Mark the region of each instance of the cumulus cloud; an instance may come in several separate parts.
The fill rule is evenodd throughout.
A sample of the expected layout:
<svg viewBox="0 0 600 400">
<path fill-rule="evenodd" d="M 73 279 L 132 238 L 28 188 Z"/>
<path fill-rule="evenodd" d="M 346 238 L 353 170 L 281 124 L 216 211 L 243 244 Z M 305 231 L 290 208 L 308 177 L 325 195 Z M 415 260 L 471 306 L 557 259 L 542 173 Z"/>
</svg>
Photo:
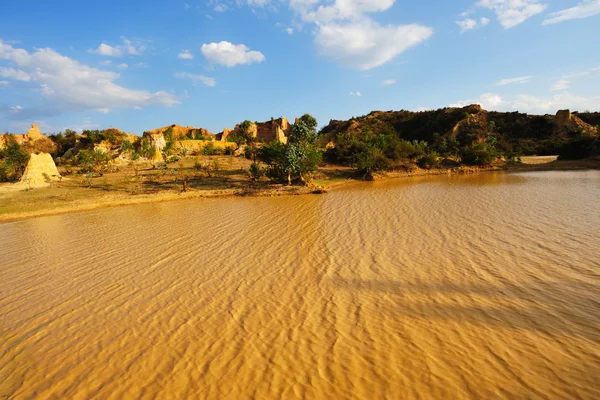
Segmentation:
<svg viewBox="0 0 600 400">
<path fill-rule="evenodd" d="M 179 103 L 179 99 L 174 95 L 164 91 L 152 93 L 148 91 L 129 89 L 114 82 L 120 77 L 118 73 L 90 67 L 63 55 L 49 48 L 37 49 L 33 54 L 24 49 L 14 48 L 10 45 L 0 41 L 0 60 L 6 60 L 16 66 L 23 74 L 10 73 L 12 79 L 28 79 L 29 83 L 36 84 L 43 103 L 40 108 L 30 110 L 32 114 L 43 112 L 47 114 L 58 114 L 68 111 L 77 111 L 107 109 L 118 107 L 131 108 L 149 106 L 164 106 L 169 107 Z M 15 68 L 3 68 L 4 72 Z"/>
<path fill-rule="evenodd" d="M 543 97 L 524 94 L 518 95 L 511 100 L 507 100 L 495 94 L 488 93 L 481 96 L 477 99 L 473 100 L 462 101 L 449 105 L 453 107 L 462 107 L 471 104 L 480 104 L 485 110 L 506 111 L 516 111 L 534 114 L 552 114 L 561 109 L 582 110 L 591 110 L 600 111 L 600 96 L 595 96 L 589 97 L 579 96 L 568 93 L 559 94 L 548 97 Z"/>
<path fill-rule="evenodd" d="M 178 58 L 186 60 L 190 60 L 194 59 L 194 57 L 189 50 L 183 50 L 178 54 Z"/>
<path fill-rule="evenodd" d="M 489 110 L 496 110 L 499 106 L 503 104 L 503 100 L 499 95 L 491 93 L 486 93 L 473 100 L 469 100 L 459 101 L 450 105 L 452 107 L 464 107 L 473 104 L 480 104 L 484 109 Z"/>
<path fill-rule="evenodd" d="M 483 18 L 477 19 L 479 20 L 469 18 L 463 19 L 465 20 L 456 21 L 456 23 L 461 29 L 461 33 L 463 33 L 473 29 L 487 26 L 490 22 L 490 18 L 481 17 Z"/>
<path fill-rule="evenodd" d="M 0 67 L 0 77 L 8 78 L 16 80 L 28 82 L 31 80 L 31 76 L 27 73 L 25 71 L 19 70 L 12 68 Z"/>
<path fill-rule="evenodd" d="M 494 84 L 496 86 L 504 86 L 512 84 L 518 84 L 527 83 L 531 80 L 531 76 L 525 76 L 523 77 L 511 78 L 503 79 L 499 81 Z"/>
<path fill-rule="evenodd" d="M 351 92 L 350 91 L 349 96 L 356 97 L 361 97 L 361 92 L 359 91 L 355 92 Z"/>
<path fill-rule="evenodd" d="M 218 43 L 202 44 L 201 51 L 206 60 L 214 64 L 223 65 L 230 68 L 239 65 L 249 65 L 255 63 L 260 63 L 266 60 L 265 56 L 260 51 L 251 51 L 248 47 L 243 44 L 235 45 L 229 42 L 223 41 Z"/>
<path fill-rule="evenodd" d="M 414 24 L 402 25 L 381 25 L 366 14 L 385 11 L 393 6 L 396 0 L 336 0 L 332 3 L 315 0 L 290 0 L 290 7 L 296 11 L 305 22 L 313 22 L 316 26 L 316 35 L 314 41 L 319 54 L 336 61 L 347 67 L 356 69 L 365 70 L 371 69 L 387 63 L 408 49 L 422 43 L 433 35 L 433 29 L 426 26 Z"/>
<path fill-rule="evenodd" d="M 381 25 L 368 15 L 388 10 L 395 4 L 395 0 L 280 0 L 289 5 L 290 9 L 298 15 L 300 22 L 295 30 L 300 30 L 303 23 L 310 23 L 315 25 L 315 36 L 314 43 L 319 54 L 337 61 L 350 68 L 361 69 L 371 69 L 386 63 L 404 51 L 425 41 L 433 35 L 433 29 L 425 26 L 415 24 L 401 25 Z M 208 6 L 227 9 L 235 5 L 239 6 L 244 5 L 251 7 L 264 7 L 275 10 L 279 1 L 271 0 L 208 0 Z M 285 32 L 292 34 L 292 29 L 288 28 Z M 279 22 L 276 27 L 283 27 Z"/>
<path fill-rule="evenodd" d="M 469 18 L 460 21 L 456 21 L 456 23 L 460 28 L 462 33 L 476 28 L 478 23 L 476 20 Z"/>
<path fill-rule="evenodd" d="M 205 76 L 200 74 L 196 74 L 184 72 L 180 72 L 175 74 L 175 78 L 181 79 L 185 79 L 190 80 L 194 83 L 201 83 L 205 85 L 205 86 L 214 87 L 216 84 L 216 80 L 213 78 Z"/>
<path fill-rule="evenodd" d="M 531 17 L 546 11 L 547 5 L 540 2 L 540 0 L 481 0 L 475 4 L 478 7 L 485 8 L 494 11 L 501 25 L 506 29 L 512 28 L 522 23 Z"/>
<path fill-rule="evenodd" d="M 545 19 L 542 23 L 542 25 L 549 25 L 559 23 L 565 21 L 577 19 L 582 19 L 600 14 L 600 0 L 585 0 L 573 7 L 556 12 L 547 15 Z"/>
<path fill-rule="evenodd" d="M 89 50 L 89 52 L 97 54 L 104 56 L 113 57 L 121 57 L 125 55 L 140 55 L 146 48 L 144 44 L 138 43 L 134 43 L 130 40 L 124 37 L 121 37 L 123 43 L 120 45 L 112 46 L 105 43 L 100 44 L 98 48 Z"/>
<path fill-rule="evenodd" d="M 383 26 L 370 19 L 361 19 L 361 20 L 345 23 L 330 23 L 319 26 L 314 41 L 319 54 L 335 60 L 348 67 L 363 70 L 368 70 L 385 64 L 409 48 L 418 45 L 433 35 L 433 29 L 419 25 L 413 25 L 395 26 L 391 25 Z"/>
<path fill-rule="evenodd" d="M 381 82 L 382 87 L 383 86 L 393 85 L 396 84 L 396 80 L 394 79 L 388 79 Z"/>
</svg>

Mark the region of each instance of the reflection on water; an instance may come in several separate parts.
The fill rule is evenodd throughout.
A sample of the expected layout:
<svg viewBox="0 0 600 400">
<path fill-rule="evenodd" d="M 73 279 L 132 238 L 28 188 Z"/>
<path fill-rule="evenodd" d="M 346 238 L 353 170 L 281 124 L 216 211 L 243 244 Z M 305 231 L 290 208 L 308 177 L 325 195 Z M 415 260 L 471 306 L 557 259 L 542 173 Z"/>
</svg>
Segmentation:
<svg viewBox="0 0 600 400">
<path fill-rule="evenodd" d="M 185 201 L 118 208 L 36 219 L 0 225 L 0 398 L 371 398 L 600 398 L 600 205 L 600 172 L 554 172 L 435 177 L 352 185 L 323 196 Z"/>
</svg>

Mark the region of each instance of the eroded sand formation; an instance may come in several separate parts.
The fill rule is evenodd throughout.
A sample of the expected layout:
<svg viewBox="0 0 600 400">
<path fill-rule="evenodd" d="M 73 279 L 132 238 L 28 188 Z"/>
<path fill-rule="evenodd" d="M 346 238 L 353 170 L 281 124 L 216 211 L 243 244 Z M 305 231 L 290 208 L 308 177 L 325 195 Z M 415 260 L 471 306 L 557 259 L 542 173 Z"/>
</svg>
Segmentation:
<svg viewBox="0 0 600 400">
<path fill-rule="evenodd" d="M 34 154 L 36 153 L 30 155 L 30 159 L 23 175 L 20 181 L 16 186 L 23 189 L 29 189 L 46 187 L 50 186 L 50 182 L 59 181 L 61 178 L 55 163 L 51 155 L 47 153 Z"/>
</svg>

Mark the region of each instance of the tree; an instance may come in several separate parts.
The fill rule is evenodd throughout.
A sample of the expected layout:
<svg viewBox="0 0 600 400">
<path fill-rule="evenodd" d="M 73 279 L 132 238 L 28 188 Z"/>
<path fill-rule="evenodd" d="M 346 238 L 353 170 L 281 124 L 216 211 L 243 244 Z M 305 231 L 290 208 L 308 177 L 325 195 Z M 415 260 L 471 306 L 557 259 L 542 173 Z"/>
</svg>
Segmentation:
<svg viewBox="0 0 600 400">
<path fill-rule="evenodd" d="M 285 167 L 287 182 L 291 186 L 292 176 L 298 176 L 301 182 L 305 182 L 304 175 L 311 172 L 315 171 L 322 158 L 322 154 L 315 146 L 318 136 L 316 119 L 309 114 L 305 114 L 300 118 L 297 121 L 292 127 L 285 153 Z"/>
<path fill-rule="evenodd" d="M 259 154 L 261 159 L 269 166 L 267 170 L 267 175 L 271 178 L 278 181 L 287 182 L 290 186 L 293 179 L 298 178 L 305 183 L 305 175 L 316 170 L 318 165 L 322 159 L 322 153 L 316 145 L 318 135 L 316 130 L 317 122 L 311 115 L 305 114 L 293 125 L 288 140 L 287 144 L 276 141 L 265 145 L 261 148 Z"/>
<path fill-rule="evenodd" d="M 250 127 L 251 129 L 252 124 L 249 120 L 245 120 L 239 124 L 239 138 L 238 145 L 245 144 L 249 147 L 250 157 L 253 161 L 253 163 L 256 163 L 257 149 L 256 150 L 257 139 L 251 132 Z"/>
<path fill-rule="evenodd" d="M 78 154 L 78 162 L 81 167 L 81 172 L 89 173 L 93 175 L 103 176 L 103 174 L 107 167 L 110 157 L 105 153 L 99 150 L 94 151 L 82 150 Z"/>
<path fill-rule="evenodd" d="M 18 179 L 22 176 L 24 172 L 30 157 L 17 142 L 14 136 L 10 134 L 6 136 L 6 144 L 4 149 L 0 151 L 0 159 L 2 172 L 0 173 L 2 180 L 14 179 Z"/>
</svg>

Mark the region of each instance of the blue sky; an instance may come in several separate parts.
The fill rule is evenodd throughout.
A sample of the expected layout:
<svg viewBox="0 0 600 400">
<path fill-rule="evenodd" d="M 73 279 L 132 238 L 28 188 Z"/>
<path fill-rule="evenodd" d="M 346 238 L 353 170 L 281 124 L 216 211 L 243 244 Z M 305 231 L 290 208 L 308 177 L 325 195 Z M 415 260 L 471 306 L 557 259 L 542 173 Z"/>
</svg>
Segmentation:
<svg viewBox="0 0 600 400">
<path fill-rule="evenodd" d="M 262 121 L 283 116 L 291 119 L 309 111 L 323 127 L 331 119 L 345 119 L 375 110 L 418 110 L 479 103 L 489 110 L 553 113 L 560 109 L 600 111 L 600 54 L 597 42 L 600 35 L 600 0 L 429 0 L 413 1 L 391 0 L 103 0 L 55 0 L 1 0 L 0 5 L 0 131 L 24 132 L 33 121 L 45 132 L 115 127 L 134 133 L 174 123 L 206 128 L 215 133 L 246 119 Z"/>
</svg>

